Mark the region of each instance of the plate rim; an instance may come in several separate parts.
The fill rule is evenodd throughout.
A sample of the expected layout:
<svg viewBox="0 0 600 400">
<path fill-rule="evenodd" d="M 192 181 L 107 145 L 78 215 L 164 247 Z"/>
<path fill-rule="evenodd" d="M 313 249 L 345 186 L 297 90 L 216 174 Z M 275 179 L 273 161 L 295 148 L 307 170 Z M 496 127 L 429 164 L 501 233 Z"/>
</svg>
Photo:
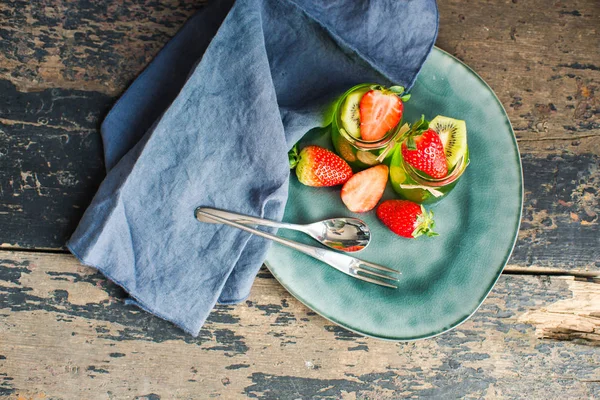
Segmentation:
<svg viewBox="0 0 600 400">
<path fill-rule="evenodd" d="M 512 244 L 503 261 L 502 266 L 480 300 L 478 306 L 467 316 L 458 320 L 446 328 L 428 335 L 423 335 L 406 338 L 400 338 L 381 335 L 375 335 L 354 329 L 315 309 L 302 300 L 299 296 L 284 283 L 270 265 L 269 261 L 265 260 L 264 263 L 268 269 L 275 278 L 291 295 L 305 306 L 327 320 L 352 332 L 366 337 L 370 337 L 381 340 L 395 342 L 412 342 L 432 338 L 441 335 L 454 329 L 466 322 L 476 313 L 483 304 L 500 278 L 514 250 L 517 240 L 522 217 L 523 208 L 524 180 L 521 154 L 512 124 L 504 106 L 494 91 L 481 76 L 465 63 L 453 55 L 435 45 L 432 51 L 437 51 L 449 57 L 463 66 L 479 80 L 490 92 L 498 104 L 506 119 L 512 138 L 517 157 L 520 183 L 519 188 L 519 195 L 520 203 L 517 221 Z"/>
</svg>

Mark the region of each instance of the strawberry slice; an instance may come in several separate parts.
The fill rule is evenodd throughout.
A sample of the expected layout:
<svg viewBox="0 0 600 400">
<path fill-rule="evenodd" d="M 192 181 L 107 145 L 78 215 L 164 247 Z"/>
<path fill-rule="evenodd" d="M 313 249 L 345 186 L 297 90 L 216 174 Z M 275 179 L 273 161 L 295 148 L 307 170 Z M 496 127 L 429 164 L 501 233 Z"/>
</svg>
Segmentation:
<svg viewBox="0 0 600 400">
<path fill-rule="evenodd" d="M 350 211 L 357 213 L 365 212 L 369 211 L 375 207 L 382 196 L 385 189 L 388 178 L 388 166 L 381 164 L 362 171 L 352 176 L 343 186 L 341 192 L 341 198 L 343 202 Z"/>
<path fill-rule="evenodd" d="M 304 185 L 316 187 L 324 187 L 340 185 L 346 182 L 353 174 L 351 167 L 344 160 L 334 153 L 322 147 L 312 145 L 303 148 L 298 157 L 295 148 L 289 154 L 291 167 L 296 166 L 296 173 L 299 180 Z"/>
<path fill-rule="evenodd" d="M 407 163 L 417 169 L 427 174 L 433 178 L 438 179 L 445 177 L 448 173 L 448 168 L 443 144 L 438 134 L 432 129 L 427 129 L 424 132 L 408 138 L 402 145 L 402 156 Z"/>
<path fill-rule="evenodd" d="M 400 122 L 403 112 L 403 105 L 402 101 L 398 95 L 392 92 L 377 89 L 367 92 L 362 98 L 359 106 L 360 112 L 360 134 L 363 141 L 375 141 L 380 139 Z"/>
</svg>

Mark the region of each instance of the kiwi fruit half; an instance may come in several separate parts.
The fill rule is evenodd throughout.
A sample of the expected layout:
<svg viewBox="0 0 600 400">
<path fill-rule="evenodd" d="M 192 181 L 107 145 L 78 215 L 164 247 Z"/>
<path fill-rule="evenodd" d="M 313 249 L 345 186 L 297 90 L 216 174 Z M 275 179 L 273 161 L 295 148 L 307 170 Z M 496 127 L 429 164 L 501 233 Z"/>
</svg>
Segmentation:
<svg viewBox="0 0 600 400">
<path fill-rule="evenodd" d="M 360 102 L 364 94 L 368 92 L 371 88 L 367 87 L 367 88 L 360 89 L 353 92 L 346 96 L 341 107 L 340 117 L 346 132 L 355 138 L 360 138 Z"/>
<path fill-rule="evenodd" d="M 465 154 L 467 150 L 467 131 L 465 121 L 442 116 L 437 116 L 429 123 L 429 127 L 438 133 L 443 144 L 446 158 L 449 170 L 453 168 L 457 163 Z"/>
</svg>

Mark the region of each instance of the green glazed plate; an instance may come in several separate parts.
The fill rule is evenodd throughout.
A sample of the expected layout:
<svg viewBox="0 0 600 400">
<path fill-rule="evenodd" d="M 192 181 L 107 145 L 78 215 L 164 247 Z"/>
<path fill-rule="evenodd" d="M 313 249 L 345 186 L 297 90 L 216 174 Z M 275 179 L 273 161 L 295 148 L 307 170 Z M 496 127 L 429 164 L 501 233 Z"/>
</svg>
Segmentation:
<svg viewBox="0 0 600 400">
<path fill-rule="evenodd" d="M 468 319 L 480 306 L 498 279 L 513 249 L 520 223 L 523 190 L 521 163 L 516 140 L 506 113 L 495 94 L 480 77 L 460 61 L 436 47 L 427 60 L 412 91 L 412 98 L 405 104 L 405 121 L 415 121 L 423 113 L 428 120 L 439 114 L 466 120 L 471 163 L 453 191 L 440 202 L 429 208 L 434 210 L 438 237 L 409 240 L 395 235 L 378 220 L 374 211 L 362 214 L 354 214 L 347 210 L 340 199 L 340 188 L 312 188 L 301 185 L 292 173 L 284 221 L 307 223 L 330 217 L 353 216 L 363 219 L 372 230 L 372 240 L 367 249 L 355 254 L 360 258 L 400 270 L 402 274 L 397 289 L 389 289 L 357 280 L 303 254 L 277 244 L 271 247 L 266 264 L 278 281 L 294 296 L 307 306 L 329 320 L 348 329 L 364 335 L 390 340 L 405 341 L 427 338 L 452 329 Z M 301 146 L 310 143 L 331 147 L 330 132 L 321 128 L 306 135 Z M 299 233 L 281 230 L 278 234 L 298 241 L 319 245 Z M 395 198 L 393 191 L 389 187 L 383 198 Z"/>
</svg>

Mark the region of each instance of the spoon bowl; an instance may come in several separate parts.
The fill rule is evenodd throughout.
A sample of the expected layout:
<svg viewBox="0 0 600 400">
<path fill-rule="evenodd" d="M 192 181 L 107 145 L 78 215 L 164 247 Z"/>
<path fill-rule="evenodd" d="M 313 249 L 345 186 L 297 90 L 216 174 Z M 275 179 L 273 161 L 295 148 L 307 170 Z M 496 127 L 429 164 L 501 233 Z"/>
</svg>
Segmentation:
<svg viewBox="0 0 600 400">
<path fill-rule="evenodd" d="M 305 225 L 303 225 L 303 231 L 324 245 L 333 249 L 346 252 L 354 252 L 362 250 L 369 244 L 371 237 L 371 233 L 365 222 L 356 218 L 333 218 Z"/>
</svg>

